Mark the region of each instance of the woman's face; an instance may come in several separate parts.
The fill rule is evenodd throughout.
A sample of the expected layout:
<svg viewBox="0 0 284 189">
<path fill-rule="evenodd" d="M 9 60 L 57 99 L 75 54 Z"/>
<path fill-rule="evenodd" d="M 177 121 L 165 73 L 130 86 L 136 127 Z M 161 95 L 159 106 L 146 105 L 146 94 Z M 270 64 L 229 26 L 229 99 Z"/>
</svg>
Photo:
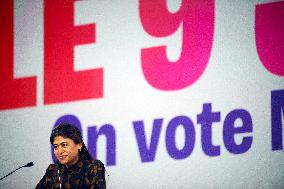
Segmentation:
<svg viewBox="0 0 284 189">
<path fill-rule="evenodd" d="M 54 138 L 53 145 L 54 149 L 54 153 L 56 157 L 59 161 L 60 163 L 68 166 L 73 164 L 77 162 L 79 158 L 79 154 L 78 150 L 81 149 L 82 145 L 83 144 L 75 144 L 73 140 L 69 138 L 65 138 L 61 136 L 58 136 Z"/>
</svg>

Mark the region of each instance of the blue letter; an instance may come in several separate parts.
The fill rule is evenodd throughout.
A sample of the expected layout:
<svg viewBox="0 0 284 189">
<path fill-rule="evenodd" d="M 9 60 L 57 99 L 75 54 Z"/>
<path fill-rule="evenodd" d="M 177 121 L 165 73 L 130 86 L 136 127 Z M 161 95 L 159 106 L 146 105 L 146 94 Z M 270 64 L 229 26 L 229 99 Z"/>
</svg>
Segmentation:
<svg viewBox="0 0 284 189">
<path fill-rule="evenodd" d="M 203 104 L 203 109 L 202 113 L 197 115 L 197 123 L 201 124 L 201 132 L 202 148 L 205 154 L 209 156 L 216 156 L 220 155 L 220 147 L 219 145 L 215 145 L 215 147 L 212 143 L 212 123 L 215 122 L 219 122 L 220 120 L 220 112 L 212 112 L 212 108 L 211 103 L 206 103 L 208 104 Z"/>
<path fill-rule="evenodd" d="M 282 126 L 282 116 L 284 113 L 284 90 L 279 90 L 277 91 L 272 91 L 271 94 L 271 131 L 272 139 L 271 137 L 272 146 L 272 150 L 274 151 L 283 149 L 283 145 Z"/>
<path fill-rule="evenodd" d="M 234 139 L 234 135 L 238 133 L 251 133 L 253 130 L 252 124 L 252 120 L 250 115 L 249 112 L 243 109 L 237 109 L 230 112 L 229 113 L 226 117 L 224 122 L 223 131 L 223 138 L 226 149 L 231 153 L 236 154 L 240 154 L 245 152 L 251 147 L 252 141 L 253 140 L 252 136 L 245 137 L 244 136 L 240 145 L 236 144 Z M 239 117 L 242 121 L 242 125 L 240 126 L 235 127 L 235 122 Z"/>
<path fill-rule="evenodd" d="M 152 135 L 150 140 L 150 144 L 148 149 L 147 147 L 145 133 L 144 129 L 144 125 L 143 121 L 134 121 L 133 124 L 135 130 L 136 138 L 138 144 L 141 160 L 143 162 L 149 162 L 154 161 L 157 148 L 160 134 L 161 130 L 162 123 L 163 119 L 155 119 L 153 124 Z"/>
<path fill-rule="evenodd" d="M 115 130 L 113 126 L 109 124 L 104 124 L 97 132 L 97 128 L 96 126 L 92 126 L 88 128 L 88 148 L 92 156 L 97 157 L 97 141 L 99 137 L 99 135 L 105 135 L 106 139 L 106 165 L 115 165 L 116 163 L 116 135 Z"/>
<path fill-rule="evenodd" d="M 194 126 L 192 122 L 189 117 L 183 116 L 178 116 L 174 118 L 169 122 L 166 132 L 166 144 L 167 150 L 170 156 L 175 159 L 183 159 L 189 156 L 192 152 L 194 148 L 195 140 L 195 131 Z M 185 132 L 185 140 L 184 147 L 180 150 L 176 148 L 175 139 L 175 133 L 176 129 L 179 125 L 184 127 Z"/>
</svg>

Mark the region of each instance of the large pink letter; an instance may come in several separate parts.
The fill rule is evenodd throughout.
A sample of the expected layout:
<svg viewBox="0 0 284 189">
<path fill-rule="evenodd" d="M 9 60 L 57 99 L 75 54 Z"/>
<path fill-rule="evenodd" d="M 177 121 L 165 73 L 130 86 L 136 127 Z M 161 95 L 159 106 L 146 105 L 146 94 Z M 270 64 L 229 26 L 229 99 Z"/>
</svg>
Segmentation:
<svg viewBox="0 0 284 189">
<path fill-rule="evenodd" d="M 0 0 L 0 27 L 1 25 L 0 34 L 0 90 L 0 110 L 32 106 L 36 106 L 36 76 L 31 77 L 14 79 L 14 73 L 14 21 L 14 10 L 13 0 Z"/>
<path fill-rule="evenodd" d="M 142 49 L 141 53 L 142 67 L 146 80 L 155 88 L 163 90 L 178 90 L 186 87 L 194 83 L 203 73 L 208 63 L 210 56 L 213 41 L 214 25 L 214 0 L 205 0 L 201 1 L 197 0 L 183 0 L 179 11 L 171 14 L 167 8 L 166 0 L 139 0 L 139 6 L 140 16 L 142 24 L 146 32 L 155 37 L 163 37 L 168 36 L 175 32 L 181 24 L 182 26 L 182 46 L 180 58 L 177 62 L 170 62 L 167 57 L 166 52 L 166 46 L 161 46 Z"/>
<path fill-rule="evenodd" d="M 94 98 L 99 98 L 103 96 L 103 69 L 101 68 L 74 72 L 74 46 L 77 45 L 95 42 L 95 24 L 82 25 L 78 26 L 74 26 L 74 0 L 62 0 L 58 1 L 50 0 L 45 0 L 44 3 L 44 104 L 60 103 L 65 102 L 85 99 Z"/>
<path fill-rule="evenodd" d="M 267 70 L 272 73 L 280 76 L 284 76 L 284 1 L 280 1 L 282 2 L 277 2 L 257 5 L 255 13 L 255 31 L 257 52 L 262 63 Z"/>
</svg>

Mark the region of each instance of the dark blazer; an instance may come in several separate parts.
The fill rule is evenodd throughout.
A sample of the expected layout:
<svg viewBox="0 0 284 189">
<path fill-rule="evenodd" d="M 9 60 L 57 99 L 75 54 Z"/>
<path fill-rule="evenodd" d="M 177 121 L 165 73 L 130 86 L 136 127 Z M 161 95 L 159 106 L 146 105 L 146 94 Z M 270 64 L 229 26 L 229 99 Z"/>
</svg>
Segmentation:
<svg viewBox="0 0 284 189">
<path fill-rule="evenodd" d="M 77 163 L 69 167 L 67 167 L 59 163 L 54 164 L 50 164 L 47 169 L 45 174 L 38 184 L 37 183 L 36 189 L 94 189 L 106 189 L 105 174 L 105 170 L 104 165 L 101 161 L 97 160 L 79 160 Z"/>
</svg>

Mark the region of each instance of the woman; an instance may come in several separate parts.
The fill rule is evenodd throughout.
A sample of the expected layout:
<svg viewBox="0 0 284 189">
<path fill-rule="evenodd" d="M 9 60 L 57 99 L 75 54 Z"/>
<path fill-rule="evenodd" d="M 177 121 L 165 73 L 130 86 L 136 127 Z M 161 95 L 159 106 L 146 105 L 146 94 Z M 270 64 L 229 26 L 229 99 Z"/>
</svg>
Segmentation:
<svg viewBox="0 0 284 189">
<path fill-rule="evenodd" d="M 38 184 L 37 183 L 36 189 L 50 188 L 53 189 L 62 188 L 69 189 L 80 189 L 84 188 L 99 189 L 106 189 L 105 174 L 105 170 L 104 166 L 102 162 L 98 160 L 93 160 L 86 147 L 82 139 L 82 136 L 78 128 L 71 124 L 67 123 L 62 123 L 53 130 L 50 137 L 50 142 L 54 148 L 54 153 L 58 161 L 56 164 L 51 164 L 47 169 L 45 174 Z"/>
</svg>

